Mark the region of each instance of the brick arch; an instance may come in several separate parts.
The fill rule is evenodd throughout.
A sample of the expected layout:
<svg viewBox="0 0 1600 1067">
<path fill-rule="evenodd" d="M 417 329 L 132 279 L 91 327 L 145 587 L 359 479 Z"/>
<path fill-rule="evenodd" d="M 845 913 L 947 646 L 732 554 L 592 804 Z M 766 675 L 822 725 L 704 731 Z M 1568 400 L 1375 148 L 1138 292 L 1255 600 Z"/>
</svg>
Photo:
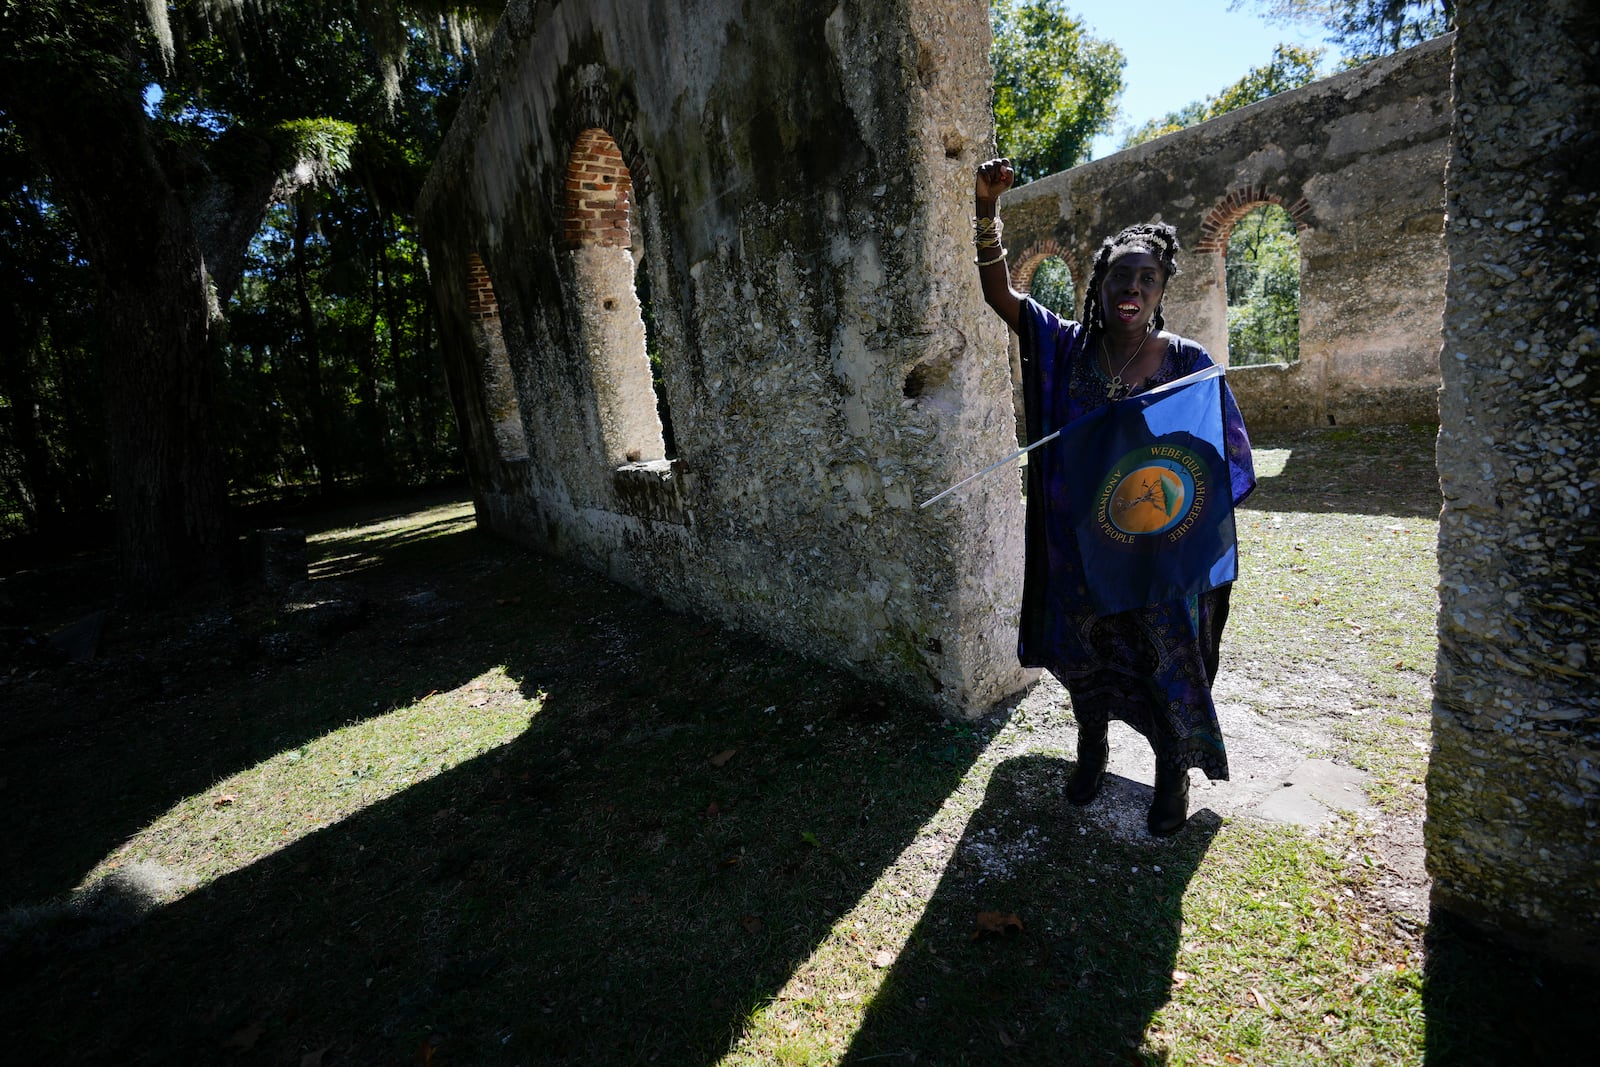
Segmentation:
<svg viewBox="0 0 1600 1067">
<path fill-rule="evenodd" d="M 635 130 L 634 117 L 638 109 L 631 95 L 609 83 L 602 67 L 592 65 L 576 71 L 572 80 L 577 91 L 567 99 L 573 110 L 564 130 L 567 143 L 575 143 L 584 132 L 593 129 L 606 130 L 619 150 L 639 197 L 648 197 L 651 192 L 651 176 Z"/>
<path fill-rule="evenodd" d="M 646 235 L 635 228 L 633 209 L 635 182 L 623 148 L 602 125 L 585 125 L 575 133 L 564 177 L 561 247 L 570 258 L 571 297 L 579 317 L 578 352 L 591 380 L 599 447 L 614 472 L 628 465 L 664 460 L 667 449 L 662 413 L 666 402 L 653 383 L 643 311 L 635 281 Z M 598 108 L 588 107 L 585 113 L 598 113 Z"/>
<path fill-rule="evenodd" d="M 471 251 L 467 261 L 467 314 L 478 362 L 481 397 L 500 458 L 509 462 L 527 459 L 528 440 L 522 425 L 521 411 L 500 319 L 499 302 L 485 261 L 479 251 Z"/>
<path fill-rule="evenodd" d="M 1053 236 L 1032 243 L 1011 259 L 1011 278 L 1013 286 L 1019 291 L 1026 293 L 1031 292 L 1031 283 L 1036 272 L 1043 260 L 1052 256 L 1057 256 L 1067 262 L 1071 271 L 1072 265 L 1066 251 Z M 1077 277 L 1075 270 L 1073 276 L 1075 282 Z"/>
<path fill-rule="evenodd" d="M 479 253 L 475 251 L 469 254 L 467 269 L 467 310 L 469 319 L 479 321 L 499 317 L 498 299 L 496 295 L 485 263 Z"/>
<path fill-rule="evenodd" d="M 590 126 L 577 134 L 565 174 L 565 206 L 563 228 L 563 244 L 567 249 L 589 246 L 632 248 L 631 212 L 634 186 L 631 168 L 626 165 L 621 148 L 604 128 Z"/>
<path fill-rule="evenodd" d="M 1201 237 L 1194 251 L 1201 253 L 1226 251 L 1229 236 L 1235 223 L 1252 209 L 1262 204 L 1273 204 L 1284 208 L 1295 222 L 1297 233 L 1312 228 L 1313 222 L 1310 204 L 1303 195 L 1291 204 L 1286 204 L 1282 196 L 1255 185 L 1247 185 L 1230 191 L 1206 214 L 1200 225 Z"/>
</svg>

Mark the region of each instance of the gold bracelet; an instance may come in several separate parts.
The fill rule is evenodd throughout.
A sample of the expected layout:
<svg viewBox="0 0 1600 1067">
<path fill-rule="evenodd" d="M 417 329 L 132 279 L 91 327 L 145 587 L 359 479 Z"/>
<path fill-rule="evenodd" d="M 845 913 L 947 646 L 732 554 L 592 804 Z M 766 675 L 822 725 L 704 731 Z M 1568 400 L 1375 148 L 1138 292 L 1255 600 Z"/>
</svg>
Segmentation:
<svg viewBox="0 0 1600 1067">
<path fill-rule="evenodd" d="M 999 263 L 1006 259 L 1008 255 L 1008 250 L 1001 248 L 999 254 L 994 259 L 985 260 L 975 259 L 974 262 L 981 268 Z"/>
<path fill-rule="evenodd" d="M 1003 227 L 999 216 L 987 217 L 973 217 L 975 246 L 980 249 L 992 249 L 1001 247 Z"/>
</svg>

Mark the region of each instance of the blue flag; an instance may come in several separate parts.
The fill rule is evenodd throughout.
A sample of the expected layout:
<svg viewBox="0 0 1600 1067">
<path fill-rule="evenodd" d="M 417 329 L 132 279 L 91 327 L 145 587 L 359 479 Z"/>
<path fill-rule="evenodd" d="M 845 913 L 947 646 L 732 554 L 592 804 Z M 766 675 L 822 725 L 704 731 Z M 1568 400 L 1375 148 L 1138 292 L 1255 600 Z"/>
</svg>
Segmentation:
<svg viewBox="0 0 1600 1067">
<path fill-rule="evenodd" d="M 1089 595 L 1097 614 L 1110 614 L 1194 595 L 1233 581 L 1237 574 L 1237 543 L 1233 516 L 1234 488 L 1225 456 L 1222 367 L 1211 366 L 1168 384 L 1100 408 L 1066 426 L 1057 447 L 1071 472 L 1065 489 Z"/>
</svg>

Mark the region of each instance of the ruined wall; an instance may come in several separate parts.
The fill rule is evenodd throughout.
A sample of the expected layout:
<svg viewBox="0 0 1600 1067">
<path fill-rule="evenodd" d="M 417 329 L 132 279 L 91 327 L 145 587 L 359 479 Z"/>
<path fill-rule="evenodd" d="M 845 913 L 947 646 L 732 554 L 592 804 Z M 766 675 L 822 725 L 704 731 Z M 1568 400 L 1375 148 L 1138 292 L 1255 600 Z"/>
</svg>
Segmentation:
<svg viewBox="0 0 1600 1067">
<path fill-rule="evenodd" d="M 480 523 L 573 558 L 679 606 L 751 630 L 810 655 L 850 665 L 953 712 L 980 710 L 1027 681 L 1015 660 L 1015 615 L 1021 587 L 1021 502 L 1016 478 L 995 477 L 927 511 L 916 504 L 1009 448 L 1013 432 L 1004 327 L 983 309 L 971 258 L 971 173 L 990 145 L 987 5 L 975 0 L 774 0 L 754 7 L 739 0 L 519 0 L 510 5 L 425 189 L 419 209 L 441 307 L 449 384 L 465 434 Z M 668 457 L 649 382 L 635 265 L 640 263 L 676 454 Z M 499 349 L 468 306 L 473 256 L 484 263 L 496 300 Z M 524 441 L 521 455 L 495 433 L 512 407 L 495 383 L 510 381 Z"/>
<path fill-rule="evenodd" d="M 1535 7 L 1462 0 L 1454 72 L 1456 134 L 1449 170 L 1449 284 L 1445 309 L 1439 467 L 1445 499 L 1439 546 L 1441 604 L 1426 837 L 1436 903 L 1539 938 L 1558 952 L 1600 963 L 1600 689 L 1594 680 L 1600 665 L 1600 556 L 1593 503 L 1600 481 L 1596 388 L 1600 388 L 1600 235 L 1600 11 L 1588 0 L 1557 0 Z"/>
<path fill-rule="evenodd" d="M 1045 254 L 1059 254 L 1081 293 L 1101 238 L 1135 221 L 1165 221 L 1176 226 L 1186 253 L 1166 298 L 1168 328 L 1199 341 L 1222 363 L 1227 354 L 1224 252 L 1234 221 L 1259 203 L 1280 203 L 1298 223 L 1302 265 L 1300 359 L 1295 364 L 1236 368 L 1228 379 L 1253 427 L 1429 421 L 1437 417 L 1439 331 L 1447 265 L 1443 242 L 1444 175 L 1449 146 L 1450 37 L 1445 37 L 1008 192 L 1000 207 L 1018 276 L 1026 280 Z"/>
</svg>

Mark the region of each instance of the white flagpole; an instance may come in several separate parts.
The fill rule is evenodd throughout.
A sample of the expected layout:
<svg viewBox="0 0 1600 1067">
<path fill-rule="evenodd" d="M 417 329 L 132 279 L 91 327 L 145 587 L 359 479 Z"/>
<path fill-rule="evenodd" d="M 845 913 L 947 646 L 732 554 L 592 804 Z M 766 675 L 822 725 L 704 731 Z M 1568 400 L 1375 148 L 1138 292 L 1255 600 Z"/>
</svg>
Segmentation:
<svg viewBox="0 0 1600 1067">
<path fill-rule="evenodd" d="M 1059 429 L 1045 437 L 1006 456 L 993 464 L 953 485 L 918 506 L 925 508 L 974 480 L 996 469 L 1034 449 L 1056 438 L 1063 431 Z M 1137 395 L 1142 399 L 1147 399 L 1167 392 L 1171 392 L 1213 377 L 1225 376 L 1225 368 L 1219 365 L 1213 365 Z"/>
<path fill-rule="evenodd" d="M 919 505 L 919 508 L 924 508 L 952 493 L 974 480 L 1001 467 L 1007 463 L 1020 457 L 1033 449 L 1045 444 L 1059 436 L 1062 430 L 1058 430 L 1035 442 L 1008 455 L 980 471 L 975 473 L 946 489 Z"/>
</svg>

